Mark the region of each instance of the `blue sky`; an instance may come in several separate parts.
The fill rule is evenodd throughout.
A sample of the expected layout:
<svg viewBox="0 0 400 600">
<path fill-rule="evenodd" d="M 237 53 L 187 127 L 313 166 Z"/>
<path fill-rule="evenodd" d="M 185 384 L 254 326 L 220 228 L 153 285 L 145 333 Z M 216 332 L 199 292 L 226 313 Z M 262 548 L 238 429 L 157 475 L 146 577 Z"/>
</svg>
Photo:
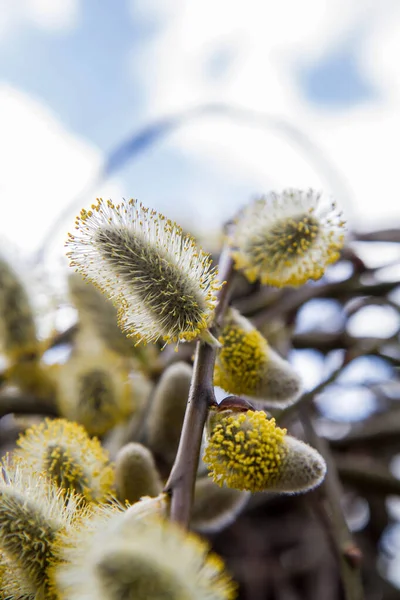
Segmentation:
<svg viewBox="0 0 400 600">
<path fill-rule="evenodd" d="M 145 150 L 98 191 L 104 195 L 117 194 L 139 197 L 143 202 L 181 218 L 186 227 L 193 221 L 202 228 L 222 222 L 253 195 L 288 186 L 317 187 L 338 195 L 350 215 L 360 224 L 392 222 L 400 213 L 390 206 L 399 147 L 400 119 L 396 103 L 400 90 L 396 56 L 400 13 L 396 1 L 305 0 L 301 10 L 296 0 L 285 0 L 279 4 L 252 0 L 245 9 L 241 2 L 223 0 L 186 3 L 181 0 L 125 0 L 116 3 L 87 0 L 18 0 L 0 5 L 0 113 L 0 132 L 4 140 L 0 192 L 19 203 L 27 213 L 26 246 L 35 247 L 61 209 L 86 188 L 112 149 L 143 126 L 157 118 L 209 102 L 219 102 L 275 116 L 295 126 L 313 140 L 341 181 L 334 187 L 302 151 L 280 133 L 274 134 L 264 126 L 213 116 L 196 119 Z M 6 229 L 9 236 L 19 220 L 10 207 Z M 37 216 L 36 238 L 30 237 L 31 221 Z M 23 203 L 29 189 L 30 202 Z"/>
<path fill-rule="evenodd" d="M 58 114 L 63 123 L 74 132 L 88 139 L 106 151 L 124 137 L 129 129 L 139 124 L 144 101 L 143 92 L 135 82 L 134 75 L 127 76 L 129 54 L 151 31 L 142 20 L 137 22 L 131 18 L 126 2 L 114 3 L 89 0 L 81 4 L 79 24 L 73 30 L 62 35 L 50 34 L 28 25 L 7 43 L 7 52 L 0 54 L 0 76 L 3 80 L 39 98 Z"/>
<path fill-rule="evenodd" d="M 154 19 L 135 13 L 135 2 L 130 8 L 127 2 L 113 3 L 88 0 L 80 5 L 79 24 L 70 32 L 63 35 L 50 35 L 28 25 L 7 44 L 7 52 L 0 54 L 0 76 L 3 80 L 34 95 L 55 111 L 68 128 L 107 151 L 142 124 L 146 100 L 146 93 L 134 71 L 129 69 L 129 56 L 139 50 L 141 45 L 157 35 L 157 25 Z M 294 65 L 291 70 L 301 92 L 310 104 L 335 110 L 345 109 L 366 101 L 379 94 L 373 85 L 365 79 L 357 64 L 355 53 L 361 37 L 355 31 L 348 40 L 317 58 L 306 66 Z M 234 54 L 232 49 L 223 46 L 207 56 L 205 70 L 210 79 L 223 79 Z"/>
</svg>

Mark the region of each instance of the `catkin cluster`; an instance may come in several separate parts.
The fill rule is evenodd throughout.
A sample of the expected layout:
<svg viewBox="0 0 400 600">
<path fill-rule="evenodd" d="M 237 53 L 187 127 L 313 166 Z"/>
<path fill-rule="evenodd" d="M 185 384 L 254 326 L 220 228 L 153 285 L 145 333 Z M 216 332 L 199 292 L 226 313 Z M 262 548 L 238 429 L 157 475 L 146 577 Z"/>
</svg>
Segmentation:
<svg viewBox="0 0 400 600">
<path fill-rule="evenodd" d="M 252 492 L 299 493 L 321 484 L 326 470 L 325 460 L 311 446 L 291 436 L 261 409 L 266 405 L 278 410 L 300 400 L 301 380 L 288 361 L 276 352 L 258 329 L 235 308 L 220 301 L 225 289 L 211 258 L 175 222 L 133 200 L 115 202 L 98 199 L 89 209 L 82 209 L 67 242 L 69 262 L 79 273 L 68 276 L 69 299 L 77 314 L 77 323 L 64 335 L 52 334 L 43 344 L 38 342 L 35 314 L 26 287 L 7 262 L 0 260 L 0 347 L 9 362 L 0 382 L 28 396 L 28 414 L 50 414 L 54 419 L 30 420 L 10 458 L 3 459 L 0 481 L 0 600 L 174 600 L 228 600 L 235 597 L 235 588 L 221 561 L 197 535 L 187 532 L 168 521 L 176 487 L 190 471 L 190 489 L 194 489 L 191 528 L 198 532 L 214 532 L 226 527 L 244 510 Z M 320 193 L 288 189 L 250 203 L 236 216 L 226 240 L 235 275 L 239 270 L 250 283 L 295 287 L 320 278 L 328 265 L 335 261 L 343 244 L 344 223 L 334 204 L 324 208 Z M 193 404 L 205 399 L 194 397 L 197 389 L 208 390 L 206 433 L 201 453 L 201 430 L 197 440 L 181 434 L 189 421 Z M 192 342 L 213 347 L 210 365 L 192 363 Z M 212 384 L 232 394 L 219 405 L 212 402 Z M 179 461 L 183 472 L 171 483 L 169 475 Z M 52 358 L 65 343 L 69 350 L 62 360 Z M 163 349 L 170 343 L 178 353 L 178 360 Z M 205 372 L 210 381 L 198 381 Z M 199 452 L 202 458 L 196 472 Z"/>
</svg>

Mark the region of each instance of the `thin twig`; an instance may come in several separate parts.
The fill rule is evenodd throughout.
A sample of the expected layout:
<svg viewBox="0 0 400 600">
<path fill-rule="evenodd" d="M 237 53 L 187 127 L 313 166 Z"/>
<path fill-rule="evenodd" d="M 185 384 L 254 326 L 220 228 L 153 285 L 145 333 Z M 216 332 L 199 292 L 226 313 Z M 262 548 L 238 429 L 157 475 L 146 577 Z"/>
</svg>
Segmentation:
<svg viewBox="0 0 400 600">
<path fill-rule="evenodd" d="M 200 341 L 197 343 L 193 374 L 183 426 L 177 454 L 172 470 L 165 488 L 172 496 L 170 518 L 185 527 L 189 526 L 194 488 L 200 453 L 201 441 L 209 407 L 216 403 L 213 385 L 213 376 L 216 353 L 216 348 L 204 342 Z M 212 331 L 213 335 L 217 336 L 228 303 L 234 280 L 233 263 L 225 250 L 220 257 L 220 279 L 227 281 L 220 291 L 214 317 L 215 326 Z"/>
<path fill-rule="evenodd" d="M 346 600 L 362 600 L 364 596 L 360 572 L 361 552 L 355 543 L 348 528 L 341 506 L 341 499 L 343 495 L 334 460 L 331 455 L 327 442 L 318 436 L 315 430 L 307 408 L 303 407 L 301 411 L 301 420 L 308 440 L 325 459 L 327 466 L 327 471 L 324 482 L 321 484 L 320 491 L 324 496 L 328 506 L 321 504 L 321 509 L 328 514 L 329 533 L 334 544 L 339 561 L 342 582 Z"/>
<path fill-rule="evenodd" d="M 49 401 L 25 394 L 17 395 L 4 392 L 0 396 L 0 418 L 8 414 L 24 414 L 35 415 L 58 416 L 57 406 Z"/>
<path fill-rule="evenodd" d="M 315 349 L 325 354 L 335 349 L 347 349 L 352 348 L 356 345 L 366 347 L 370 346 L 378 341 L 383 345 L 389 344 L 397 341 L 398 333 L 388 338 L 366 337 L 355 337 L 342 330 L 332 333 L 317 331 L 306 333 L 301 333 L 293 335 L 292 340 L 292 344 L 295 349 L 299 349 L 310 348 Z M 396 362 L 396 358 L 381 354 L 378 354 L 383 358 L 389 362 Z M 371 354 L 378 355 L 376 350 Z"/>
<path fill-rule="evenodd" d="M 356 296 L 372 296 L 377 297 L 393 291 L 399 284 L 395 281 L 374 282 L 367 284 L 361 283 L 358 275 L 341 282 L 328 282 L 317 285 L 308 285 L 296 290 L 286 289 L 271 292 L 270 288 L 262 288 L 258 294 L 248 298 L 236 301 L 235 306 L 246 316 L 251 319 L 254 325 L 258 327 L 267 322 L 284 314 L 298 310 L 307 301 L 318 298 L 332 298 L 340 300 L 352 299 Z"/>
<path fill-rule="evenodd" d="M 344 457 L 340 456 L 334 456 L 335 460 L 337 471 L 341 480 L 346 483 L 360 490 L 370 493 L 374 492 L 385 495 L 395 495 L 400 496 L 400 480 L 393 476 L 387 467 L 375 459 L 368 457 L 348 456 Z"/>
<path fill-rule="evenodd" d="M 328 386 L 335 381 L 342 372 L 345 366 L 342 363 L 337 369 L 333 370 L 331 374 L 327 378 L 321 382 L 311 390 L 307 392 L 302 395 L 298 402 L 282 410 L 277 416 L 277 422 L 281 425 L 286 424 L 290 418 L 296 414 L 301 406 L 306 405 L 311 402 L 312 402 L 316 395 L 320 393 Z"/>
<path fill-rule="evenodd" d="M 362 340 L 362 345 L 351 348 L 346 351 L 343 361 L 337 368 L 332 371 L 330 375 L 311 390 L 303 394 L 296 403 L 282 410 L 276 417 L 277 420 L 280 425 L 287 423 L 288 419 L 295 415 L 302 406 L 311 403 L 315 397 L 336 380 L 346 367 L 353 361 L 361 356 L 368 355 L 377 351 L 387 340 L 372 338 L 373 339 L 368 338 L 367 340 Z"/>
<path fill-rule="evenodd" d="M 60 332 L 55 333 L 53 337 L 48 341 L 48 348 L 50 349 L 55 347 L 59 345 L 69 344 L 73 343 L 75 337 L 79 331 L 79 323 L 75 323 L 66 329 Z"/>
<path fill-rule="evenodd" d="M 396 243 L 400 242 L 400 228 L 395 229 L 389 229 L 377 230 L 369 232 L 356 232 L 352 235 L 356 241 L 379 242 L 391 242 Z"/>
<path fill-rule="evenodd" d="M 385 444 L 390 444 L 400 439 L 400 409 L 396 408 L 389 411 L 375 415 L 361 424 L 355 427 L 343 438 L 330 440 L 331 447 L 342 450 L 353 447 L 364 446 L 369 449 L 374 448 L 378 445 L 381 447 Z"/>
</svg>

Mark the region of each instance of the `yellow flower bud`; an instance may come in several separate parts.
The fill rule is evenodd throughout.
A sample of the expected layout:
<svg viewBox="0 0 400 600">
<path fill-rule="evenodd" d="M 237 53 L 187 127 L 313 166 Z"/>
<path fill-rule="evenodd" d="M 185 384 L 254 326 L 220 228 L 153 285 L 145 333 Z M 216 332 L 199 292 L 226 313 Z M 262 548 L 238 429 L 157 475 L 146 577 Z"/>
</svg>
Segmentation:
<svg viewBox="0 0 400 600">
<path fill-rule="evenodd" d="M 290 405 L 297 400 L 301 391 L 301 384 L 300 379 L 289 363 L 278 355 L 269 345 L 267 341 L 253 325 L 236 310 L 230 309 L 227 313 L 219 340 L 223 347 L 218 351 L 214 374 L 214 383 L 230 393 L 250 397 L 252 401 L 263 400 L 264 404 L 282 407 Z"/>
<path fill-rule="evenodd" d="M 255 492 L 268 490 L 272 491 L 293 493 L 308 490 L 318 485 L 323 479 L 326 469 L 325 462 L 318 452 L 306 444 L 287 435 L 285 430 L 276 426 L 275 419 L 268 419 L 265 413 L 260 411 L 235 412 L 231 410 L 211 411 L 208 424 L 209 433 L 203 459 L 210 471 L 210 475 L 216 483 L 237 489 Z"/>
<path fill-rule="evenodd" d="M 28 429 L 19 439 L 17 443 L 19 448 L 16 452 L 33 471 L 39 473 L 43 472 L 53 479 L 56 485 L 68 492 L 72 490 L 84 496 L 87 501 L 106 502 L 111 496 L 114 477 L 113 470 L 109 463 L 107 452 L 102 447 L 97 438 L 91 439 L 83 427 L 75 423 L 63 419 L 47 420 Z"/>
</svg>

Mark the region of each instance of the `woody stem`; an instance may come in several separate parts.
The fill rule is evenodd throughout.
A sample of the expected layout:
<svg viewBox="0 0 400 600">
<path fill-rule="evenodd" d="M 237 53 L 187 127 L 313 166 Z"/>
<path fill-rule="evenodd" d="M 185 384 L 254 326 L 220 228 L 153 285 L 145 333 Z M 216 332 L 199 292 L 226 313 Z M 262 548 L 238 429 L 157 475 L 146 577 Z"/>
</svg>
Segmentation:
<svg viewBox="0 0 400 600">
<path fill-rule="evenodd" d="M 164 490 L 171 494 L 171 520 L 178 522 L 185 527 L 189 526 L 195 483 L 199 460 L 202 437 L 209 407 L 216 404 L 213 383 L 213 375 L 217 349 L 204 341 L 197 342 L 193 373 L 187 406 L 178 450 L 176 458 L 167 483 Z M 219 291 L 217 304 L 214 317 L 214 326 L 210 332 L 217 338 L 228 303 L 234 280 L 233 262 L 227 250 L 224 250 L 221 255 L 219 266 L 221 280 L 226 282 Z"/>
</svg>

